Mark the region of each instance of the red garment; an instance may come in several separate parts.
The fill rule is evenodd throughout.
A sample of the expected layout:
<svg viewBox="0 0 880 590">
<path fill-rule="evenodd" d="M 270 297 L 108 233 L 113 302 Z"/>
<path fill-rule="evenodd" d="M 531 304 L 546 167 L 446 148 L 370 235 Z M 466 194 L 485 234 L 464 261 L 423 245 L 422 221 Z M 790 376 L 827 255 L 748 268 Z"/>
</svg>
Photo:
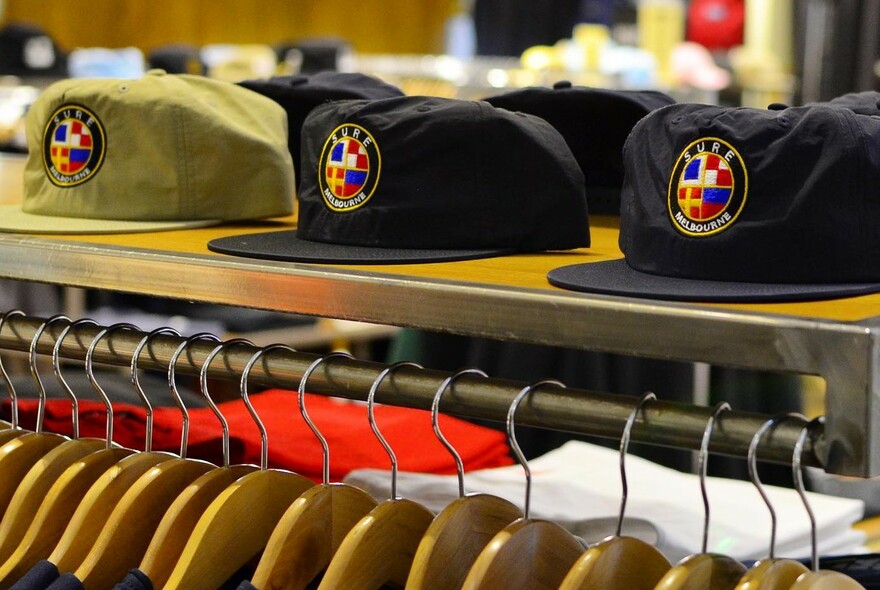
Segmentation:
<svg viewBox="0 0 880 590">
<path fill-rule="evenodd" d="M 352 470 L 359 468 L 390 469 L 390 459 L 369 427 L 366 404 L 307 393 L 306 406 L 312 420 L 327 439 L 330 449 L 331 481 L 339 481 Z M 321 446 L 299 413 L 296 391 L 268 390 L 249 397 L 268 432 L 269 467 L 290 470 L 319 481 L 322 470 Z M 395 452 L 400 470 L 444 474 L 455 473 L 454 461 L 432 432 L 430 411 L 377 405 L 375 411 L 377 425 Z M 466 471 L 512 464 L 504 433 L 441 414 L 440 428 L 462 457 Z M 242 400 L 217 404 L 230 426 L 231 463 L 259 464 L 261 447 L 259 431 Z M 190 409 L 190 432 L 187 456 L 220 464 L 222 460 L 221 428 L 210 408 Z M 114 402 L 114 443 L 139 450 L 144 448 L 146 413 L 143 407 Z M 154 408 L 153 451 L 179 452 L 182 421 L 180 411 L 175 407 Z M 106 414 L 102 403 L 84 399 L 80 404 L 80 436 L 105 438 Z M 72 430 L 70 401 L 52 399 L 47 402 L 44 430 L 70 435 Z M 23 428 L 35 428 L 38 400 L 19 400 L 20 423 Z M 7 416 L 10 404 L 6 400 L 2 409 Z"/>
<path fill-rule="evenodd" d="M 688 6 L 687 27 L 687 40 L 701 44 L 712 51 L 727 50 L 743 43 L 745 13 L 744 0 L 692 0 Z"/>
</svg>

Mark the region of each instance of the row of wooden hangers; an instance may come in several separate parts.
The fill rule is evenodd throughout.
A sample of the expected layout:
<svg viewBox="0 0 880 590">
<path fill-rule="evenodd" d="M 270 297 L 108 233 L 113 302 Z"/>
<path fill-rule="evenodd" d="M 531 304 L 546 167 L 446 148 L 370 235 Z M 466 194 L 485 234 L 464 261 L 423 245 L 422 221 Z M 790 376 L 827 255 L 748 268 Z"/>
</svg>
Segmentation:
<svg viewBox="0 0 880 590">
<path fill-rule="evenodd" d="M 813 537 L 813 571 L 795 561 L 774 558 L 775 516 L 754 470 L 759 441 L 781 418 L 770 419 L 754 436 L 749 451 L 750 472 L 773 517 L 769 558 L 748 569 L 731 558 L 706 552 L 710 508 L 704 485 L 710 435 L 719 416 L 729 405 L 718 405 L 707 424 L 700 451 L 700 477 L 706 513 L 702 551 L 673 565 L 652 545 L 621 534 L 627 495 L 624 463 L 631 430 L 643 406 L 654 394 L 644 395 L 629 416 L 620 439 L 622 498 L 616 534 L 589 547 L 559 524 L 530 517 L 531 473 L 515 437 L 515 412 L 522 400 L 538 387 L 565 387 L 559 381 L 545 380 L 526 386 L 515 397 L 508 410 L 507 429 L 510 445 L 526 474 L 524 510 L 501 498 L 486 494 L 465 494 L 462 460 L 437 426 L 440 399 L 461 375 L 486 373 L 467 368 L 444 379 L 434 397 L 431 414 L 436 435 L 456 460 L 460 496 L 436 516 L 418 503 L 397 496 L 397 458 L 377 426 L 373 410 L 379 385 L 401 366 L 420 366 L 405 361 L 383 369 L 367 394 L 368 421 L 391 460 L 391 498 L 379 503 L 359 488 L 329 481 L 330 448 L 309 416 L 304 401 L 309 379 L 321 366 L 348 353 L 333 352 L 316 359 L 300 377 L 298 409 L 322 446 L 324 476 L 319 484 L 293 472 L 267 468 L 268 436 L 248 397 L 248 378 L 254 366 L 274 350 L 292 350 L 281 343 L 260 348 L 248 361 L 239 378 L 240 395 L 261 433 L 261 465 L 229 465 L 229 426 L 209 394 L 207 376 L 210 365 L 222 351 L 248 341 L 237 338 L 223 342 L 212 334 L 200 333 L 183 340 L 173 353 L 167 370 L 169 387 L 184 421 L 179 454 L 151 451 L 152 409 L 138 379 L 138 359 L 156 335 L 180 333 L 162 327 L 143 336 L 130 359 L 131 382 L 148 411 L 144 451 L 121 448 L 113 444 L 112 404 L 93 374 L 93 356 L 98 342 L 115 330 L 136 330 L 130 323 L 101 328 L 87 348 L 84 370 L 107 410 L 106 439 L 79 438 L 76 396 L 62 375 L 59 354 L 63 340 L 77 325 L 96 322 L 55 316 L 45 321 L 34 334 L 29 349 L 29 365 L 41 400 L 35 431 L 19 429 L 14 389 L 1 361 L 0 371 L 13 399 L 11 421 L 0 435 L 0 590 L 10 587 L 40 559 L 49 559 L 62 572 L 73 572 L 88 590 L 109 590 L 136 566 L 149 576 L 157 590 L 216 590 L 242 566 L 257 562 L 251 582 L 259 590 L 306 588 L 320 578 L 319 590 L 399 588 L 407 590 L 583 589 L 624 590 L 724 590 L 862 588 L 845 575 L 817 570 L 815 526 L 801 479 L 800 456 L 809 428 L 803 428 L 792 463 L 798 489 L 811 518 Z M 220 466 L 187 457 L 188 413 L 176 386 L 175 366 L 190 344 L 207 339 L 217 343 L 200 368 L 199 388 L 223 428 L 224 465 Z M 36 361 L 37 346 L 48 325 L 67 321 L 52 350 L 53 372 L 73 403 L 73 438 L 42 431 L 45 392 Z M 0 318 L 0 332 L 7 318 L 23 313 L 13 310 Z"/>
</svg>

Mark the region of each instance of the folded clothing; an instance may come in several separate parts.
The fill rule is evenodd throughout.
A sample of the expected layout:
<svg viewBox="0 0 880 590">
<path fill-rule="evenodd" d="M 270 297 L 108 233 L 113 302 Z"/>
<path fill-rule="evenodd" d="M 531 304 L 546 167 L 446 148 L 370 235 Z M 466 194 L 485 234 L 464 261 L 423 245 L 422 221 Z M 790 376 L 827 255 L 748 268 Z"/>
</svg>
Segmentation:
<svg viewBox="0 0 880 590">
<path fill-rule="evenodd" d="M 580 521 L 618 516 L 621 496 L 619 454 L 616 450 L 577 441 L 572 441 L 528 463 L 532 472 L 531 515 L 569 525 Z M 626 458 L 628 490 L 626 516 L 650 521 L 659 533 L 658 548 L 673 562 L 701 550 L 704 514 L 698 476 L 661 466 L 637 456 Z M 744 561 L 764 558 L 768 554 L 771 523 L 768 511 L 754 486 L 748 481 L 709 477 L 706 482 L 711 510 L 708 551 L 727 555 Z M 862 549 L 864 533 L 853 530 L 852 525 L 863 515 L 863 501 L 821 495 L 810 492 L 809 499 L 817 520 L 819 550 L 823 553 L 852 553 Z M 778 516 L 776 552 L 778 556 L 799 558 L 810 554 L 810 526 L 803 504 L 794 489 L 763 486 Z M 398 493 L 437 512 L 459 496 L 456 477 L 409 473 L 401 473 L 398 479 Z M 465 479 L 466 491 L 493 494 L 523 506 L 525 479 L 520 465 L 471 472 Z M 377 495 L 386 494 L 389 478 L 387 471 L 357 470 L 346 476 L 345 481 Z M 593 543 L 601 539 L 584 539 Z"/>
<path fill-rule="evenodd" d="M 331 480 L 338 481 L 351 471 L 360 468 L 389 468 L 390 459 L 369 427 L 365 403 L 306 393 L 306 406 L 310 417 L 329 443 Z M 248 396 L 268 433 L 268 461 L 270 467 L 291 470 L 319 482 L 322 472 L 322 448 L 299 412 L 297 392 L 275 389 Z M 409 471 L 450 474 L 455 472 L 455 462 L 433 433 L 430 412 L 416 409 L 375 405 L 376 424 L 395 452 L 400 468 Z M 441 414 L 440 426 L 460 454 L 467 470 L 510 465 L 512 461 L 504 433 Z M 219 403 L 219 409 L 229 424 L 231 463 L 260 464 L 261 434 L 241 399 Z M 190 427 L 187 456 L 220 464 L 222 460 L 221 426 L 210 408 L 189 409 Z M 132 404 L 114 403 L 114 443 L 125 447 L 143 450 L 145 441 L 146 409 Z M 154 408 L 153 450 L 177 453 L 181 447 L 182 413 L 175 407 Z M 82 400 L 80 406 L 80 437 L 106 437 L 106 413 L 104 405 L 96 401 Z M 69 435 L 73 432 L 70 400 L 47 400 L 44 430 Z M 20 426 L 30 429 L 35 428 L 38 400 L 19 399 Z M 9 400 L 3 402 L 0 415 L 9 417 Z"/>
</svg>

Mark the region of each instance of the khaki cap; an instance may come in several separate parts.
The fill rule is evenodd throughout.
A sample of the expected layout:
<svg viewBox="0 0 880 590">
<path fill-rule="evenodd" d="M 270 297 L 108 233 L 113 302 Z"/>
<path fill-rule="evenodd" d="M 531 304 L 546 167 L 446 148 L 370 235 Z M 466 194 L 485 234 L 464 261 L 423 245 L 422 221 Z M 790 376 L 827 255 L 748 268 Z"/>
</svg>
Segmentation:
<svg viewBox="0 0 880 590">
<path fill-rule="evenodd" d="M 27 116 L 28 159 L 25 168 L 22 206 L 0 207 L 0 231 L 40 233 L 122 233 L 198 227 L 233 221 L 288 215 L 293 211 L 295 179 L 287 144 L 286 111 L 268 98 L 233 84 L 192 75 L 170 75 L 154 69 L 139 79 L 70 79 L 51 84 L 35 102 Z"/>
</svg>

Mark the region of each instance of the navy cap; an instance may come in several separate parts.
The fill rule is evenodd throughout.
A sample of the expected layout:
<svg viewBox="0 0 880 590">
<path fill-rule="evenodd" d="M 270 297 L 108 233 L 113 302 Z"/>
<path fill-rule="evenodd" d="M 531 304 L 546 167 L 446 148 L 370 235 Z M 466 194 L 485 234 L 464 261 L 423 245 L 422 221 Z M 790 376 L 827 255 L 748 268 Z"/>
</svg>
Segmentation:
<svg viewBox="0 0 880 590">
<path fill-rule="evenodd" d="M 298 229 L 217 239 L 208 243 L 211 250 L 235 255 L 294 261 L 360 264 L 381 264 L 472 259 L 519 252 L 572 249 L 589 245 L 589 226 L 582 173 L 563 138 L 551 125 L 537 117 L 495 108 L 485 102 L 429 97 L 401 97 L 373 101 L 359 100 L 329 102 L 314 109 L 303 125 L 303 171 L 299 194 Z"/>
<path fill-rule="evenodd" d="M 544 118 L 562 134 L 582 169 L 585 178 L 587 199 L 591 214 L 618 214 L 620 209 L 620 194 L 624 173 L 622 149 L 627 136 L 638 121 L 652 111 L 675 102 L 673 98 L 661 92 L 614 90 L 574 86 L 570 82 L 560 81 L 553 88 L 529 87 L 485 99 L 496 107 L 528 113 Z"/>
<path fill-rule="evenodd" d="M 880 118 L 858 114 L 849 108 L 825 104 L 774 110 L 720 107 L 688 104 L 665 107 L 644 118 L 634 129 L 625 146 L 626 177 L 622 197 L 620 247 L 626 259 L 565 267 L 551 271 L 547 279 L 556 286 L 583 291 L 663 299 L 702 301 L 789 301 L 832 298 L 880 291 Z"/>
<path fill-rule="evenodd" d="M 293 75 L 241 81 L 240 85 L 275 100 L 288 112 L 288 142 L 294 165 L 295 177 L 300 179 L 302 125 L 306 117 L 313 108 L 328 101 L 348 99 L 379 99 L 403 96 L 403 92 L 399 88 L 368 75 L 357 73 L 343 73 L 331 71 L 325 71 L 310 75 Z"/>
</svg>

